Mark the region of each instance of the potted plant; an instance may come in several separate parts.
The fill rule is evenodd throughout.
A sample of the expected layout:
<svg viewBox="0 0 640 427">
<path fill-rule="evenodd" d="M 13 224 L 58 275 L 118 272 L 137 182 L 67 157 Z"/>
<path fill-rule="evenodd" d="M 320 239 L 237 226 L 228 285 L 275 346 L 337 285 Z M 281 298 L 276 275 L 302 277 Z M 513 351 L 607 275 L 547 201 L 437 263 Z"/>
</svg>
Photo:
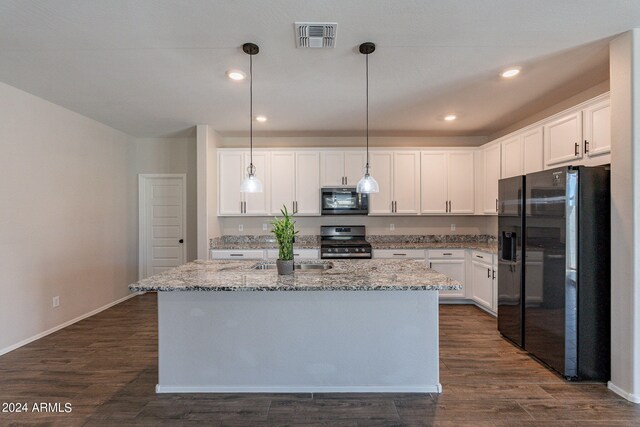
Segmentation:
<svg viewBox="0 0 640 427">
<path fill-rule="evenodd" d="M 284 204 L 281 212 L 284 217 L 280 219 L 276 218 L 272 221 L 273 230 L 272 231 L 276 238 L 279 249 L 279 256 L 276 262 L 277 266 L 278 274 L 283 275 L 293 274 L 294 268 L 293 249 L 294 237 L 299 232 L 295 230 L 295 221 L 292 221 L 293 213 L 289 214 L 287 208 Z"/>
</svg>

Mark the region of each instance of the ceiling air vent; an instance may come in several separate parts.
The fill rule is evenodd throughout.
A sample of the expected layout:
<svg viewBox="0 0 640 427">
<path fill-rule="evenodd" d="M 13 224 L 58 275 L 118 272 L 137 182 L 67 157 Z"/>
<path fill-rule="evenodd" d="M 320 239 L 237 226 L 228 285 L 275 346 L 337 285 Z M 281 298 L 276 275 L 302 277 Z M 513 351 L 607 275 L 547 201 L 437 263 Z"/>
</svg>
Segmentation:
<svg viewBox="0 0 640 427">
<path fill-rule="evenodd" d="M 334 48 L 337 31 L 337 23 L 323 23 L 295 22 L 296 46 L 299 48 Z"/>
</svg>

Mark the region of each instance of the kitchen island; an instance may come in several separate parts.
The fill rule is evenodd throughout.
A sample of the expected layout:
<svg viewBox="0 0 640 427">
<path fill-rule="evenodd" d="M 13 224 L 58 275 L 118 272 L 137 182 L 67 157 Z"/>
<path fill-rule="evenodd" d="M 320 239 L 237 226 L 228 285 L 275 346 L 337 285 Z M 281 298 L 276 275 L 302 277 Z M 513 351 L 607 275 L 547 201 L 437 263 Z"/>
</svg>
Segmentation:
<svg viewBox="0 0 640 427">
<path fill-rule="evenodd" d="M 426 267 L 422 260 L 336 260 L 297 263 L 303 266 L 290 276 L 278 276 L 272 263 L 251 261 L 195 261 L 130 285 L 131 291 L 158 291 L 159 359 L 159 378 L 156 391 L 160 393 L 209 392 L 440 392 L 438 349 L 438 291 L 461 289 L 459 283 Z"/>
</svg>

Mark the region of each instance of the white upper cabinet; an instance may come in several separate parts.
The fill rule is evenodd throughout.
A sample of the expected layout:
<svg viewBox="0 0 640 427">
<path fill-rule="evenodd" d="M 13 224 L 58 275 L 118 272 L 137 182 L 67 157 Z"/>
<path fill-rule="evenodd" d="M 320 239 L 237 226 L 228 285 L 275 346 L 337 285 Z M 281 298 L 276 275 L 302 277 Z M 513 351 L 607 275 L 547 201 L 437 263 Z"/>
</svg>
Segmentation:
<svg viewBox="0 0 640 427">
<path fill-rule="evenodd" d="M 364 172 L 364 168 L 366 161 L 366 154 L 364 150 L 360 151 L 329 150 L 320 153 L 321 183 L 322 187 L 333 186 L 355 186 L 362 176 Z"/>
<path fill-rule="evenodd" d="M 271 190 L 271 214 L 278 215 L 284 204 L 290 212 L 300 215 L 320 215 L 319 201 L 320 197 L 320 157 L 318 151 L 272 151 L 270 168 L 271 174 L 270 180 L 273 184 Z"/>
<path fill-rule="evenodd" d="M 482 150 L 483 154 L 483 212 L 486 214 L 497 214 L 498 196 L 498 182 L 501 176 L 501 144 L 494 144 Z"/>
<path fill-rule="evenodd" d="M 448 179 L 449 213 L 458 214 L 474 214 L 474 153 L 471 151 L 453 151 L 448 154 Z"/>
<path fill-rule="evenodd" d="M 270 214 L 279 215 L 284 204 L 290 212 L 294 212 L 295 188 L 295 153 L 290 151 L 273 151 L 271 155 L 270 180 L 273 184 L 271 191 L 270 203 L 271 209 Z"/>
<path fill-rule="evenodd" d="M 351 186 L 356 186 L 358 182 L 363 176 L 366 163 L 366 153 L 363 149 L 358 151 L 346 151 L 344 155 L 344 168 L 345 184 Z"/>
<path fill-rule="evenodd" d="M 393 187 L 394 213 L 403 214 L 418 214 L 420 210 L 420 153 L 417 151 L 398 151 L 394 153 L 393 174 Z"/>
<path fill-rule="evenodd" d="M 218 152 L 219 175 L 218 180 L 218 215 L 269 215 L 268 204 L 269 189 L 268 180 L 269 152 L 253 152 L 253 163 L 256 169 L 256 175 L 262 181 L 264 188 L 264 193 L 240 193 L 240 186 L 247 173 L 247 168 L 250 163 L 250 155 L 248 150 L 231 150 Z"/>
<path fill-rule="evenodd" d="M 502 178 L 507 178 L 524 174 L 523 173 L 524 167 L 524 157 L 523 142 L 521 135 L 517 134 L 506 139 L 501 142 L 502 148 L 501 146 L 502 154 L 501 158 L 502 170 Z"/>
<path fill-rule="evenodd" d="M 544 147 L 545 167 L 552 167 L 563 163 L 572 162 L 583 158 L 582 133 L 582 111 L 577 111 L 562 116 L 544 125 Z"/>
<path fill-rule="evenodd" d="M 527 174 L 544 170 L 543 141 L 543 131 L 542 126 L 541 126 L 525 131 L 521 135 L 523 150 L 523 170 L 522 174 Z"/>
<path fill-rule="evenodd" d="M 381 191 L 370 195 L 370 214 L 418 214 L 420 210 L 420 151 L 370 151 L 370 173 L 378 182 Z"/>
<path fill-rule="evenodd" d="M 610 153 L 611 149 L 611 128 L 610 101 L 608 97 L 606 99 L 584 109 L 584 136 L 583 134 L 584 144 L 583 148 L 586 155 L 590 158 Z"/>
<path fill-rule="evenodd" d="M 370 151 L 370 174 L 375 178 L 379 185 L 379 193 L 374 193 L 369 195 L 369 214 L 388 214 L 392 213 L 393 191 L 392 187 L 393 183 L 393 151 Z"/>
<path fill-rule="evenodd" d="M 299 215 L 320 215 L 320 157 L 319 152 L 313 151 L 300 151 L 295 153 L 295 212 Z"/>
<path fill-rule="evenodd" d="M 505 138 L 501 143 L 501 160 L 502 178 L 507 178 L 526 174 L 528 173 L 540 171 L 544 169 L 543 147 L 543 133 L 542 126 L 537 127 L 513 134 Z"/>
<path fill-rule="evenodd" d="M 448 212 L 448 169 L 449 169 L 447 152 L 430 151 L 421 153 L 421 213 L 426 214 L 444 214 Z"/>
<path fill-rule="evenodd" d="M 422 151 L 421 156 L 421 214 L 445 214 L 449 213 L 460 214 L 474 214 L 474 151 Z"/>
</svg>

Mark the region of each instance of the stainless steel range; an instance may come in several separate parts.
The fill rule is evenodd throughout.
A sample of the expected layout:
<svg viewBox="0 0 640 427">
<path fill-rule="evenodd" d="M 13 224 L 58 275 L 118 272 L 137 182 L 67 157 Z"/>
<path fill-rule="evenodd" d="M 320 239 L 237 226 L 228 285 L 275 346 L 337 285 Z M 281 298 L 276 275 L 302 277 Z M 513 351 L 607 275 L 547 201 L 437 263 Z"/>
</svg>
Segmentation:
<svg viewBox="0 0 640 427">
<path fill-rule="evenodd" d="M 356 259 L 370 259 L 372 253 L 371 246 L 366 240 L 365 226 L 321 226 L 321 259 L 347 258 Z"/>
</svg>

